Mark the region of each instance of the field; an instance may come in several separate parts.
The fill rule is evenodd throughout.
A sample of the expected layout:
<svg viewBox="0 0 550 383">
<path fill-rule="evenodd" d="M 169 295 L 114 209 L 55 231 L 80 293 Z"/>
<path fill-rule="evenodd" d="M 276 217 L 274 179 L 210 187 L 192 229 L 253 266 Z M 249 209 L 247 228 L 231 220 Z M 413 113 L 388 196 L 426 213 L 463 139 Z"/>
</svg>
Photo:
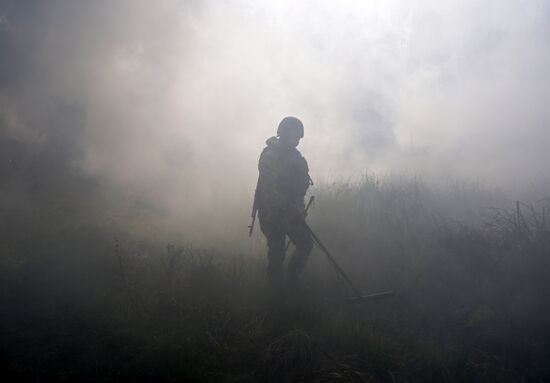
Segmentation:
<svg viewBox="0 0 550 383">
<path fill-rule="evenodd" d="M 1 341 L 0 375 L 27 381 L 332 382 L 542 382 L 550 380 L 550 300 L 550 200 L 518 202 L 477 183 L 454 183 L 436 188 L 417 178 L 367 175 L 357 182 L 326 183 L 315 187 L 316 203 L 308 218 L 313 229 L 363 292 L 394 289 L 395 298 L 359 304 L 348 304 L 345 299 L 351 295 L 318 248 L 312 253 L 302 289 L 271 294 L 264 286 L 265 250 L 260 230 L 249 240 L 243 225 L 241 242 L 235 246 L 199 245 L 140 234 L 96 217 L 65 205 L 63 197 L 48 197 L 51 203 L 12 209 L 6 199 L 2 207 L 0 250 L 0 327 Z M 77 205 L 92 210 L 85 197 Z M 249 210 L 243 210 L 241 220 L 246 219 Z"/>
</svg>

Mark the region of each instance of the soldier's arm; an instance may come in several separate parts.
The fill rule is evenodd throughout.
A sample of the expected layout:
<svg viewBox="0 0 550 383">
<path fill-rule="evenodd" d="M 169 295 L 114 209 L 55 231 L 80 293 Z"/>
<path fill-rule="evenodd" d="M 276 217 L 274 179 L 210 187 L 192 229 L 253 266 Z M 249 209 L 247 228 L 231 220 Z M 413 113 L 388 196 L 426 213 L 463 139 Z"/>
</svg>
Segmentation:
<svg viewBox="0 0 550 383">
<path fill-rule="evenodd" d="M 300 156 L 300 160 L 298 161 L 297 176 L 298 188 L 298 192 L 301 196 L 305 196 L 307 190 L 312 183 L 311 179 L 309 175 L 309 169 L 307 161 L 304 157 Z"/>
</svg>

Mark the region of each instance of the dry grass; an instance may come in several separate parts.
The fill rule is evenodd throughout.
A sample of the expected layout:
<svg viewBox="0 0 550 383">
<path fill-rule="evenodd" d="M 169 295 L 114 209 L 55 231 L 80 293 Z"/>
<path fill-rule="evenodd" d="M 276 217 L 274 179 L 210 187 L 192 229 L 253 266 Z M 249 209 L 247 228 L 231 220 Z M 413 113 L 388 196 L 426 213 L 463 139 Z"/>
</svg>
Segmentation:
<svg viewBox="0 0 550 383">
<path fill-rule="evenodd" d="M 361 184 L 323 185 L 317 192 L 317 207 L 309 214 L 312 227 L 363 292 L 394 288 L 397 297 L 390 302 L 348 306 L 341 303 L 341 285 L 321 254 L 313 253 L 305 276 L 309 288 L 304 295 L 276 305 L 263 289 L 264 258 L 197 248 L 188 245 L 145 242 L 122 232 L 94 227 L 73 228 L 65 222 L 62 228 L 37 222 L 8 225 L 0 246 L 4 251 L 0 266 L 0 332 L 4 346 L 0 352 L 0 373 L 13 380 L 45 380 L 239 382 L 370 382 L 549 381 L 550 307 L 548 297 L 550 262 L 550 205 L 547 199 L 533 205 L 495 200 L 475 190 L 433 191 L 417 179 L 392 182 L 367 177 Z M 475 220 L 456 220 L 465 211 L 484 212 L 484 224 Z M 484 210 L 487 205 L 500 208 Z"/>
</svg>

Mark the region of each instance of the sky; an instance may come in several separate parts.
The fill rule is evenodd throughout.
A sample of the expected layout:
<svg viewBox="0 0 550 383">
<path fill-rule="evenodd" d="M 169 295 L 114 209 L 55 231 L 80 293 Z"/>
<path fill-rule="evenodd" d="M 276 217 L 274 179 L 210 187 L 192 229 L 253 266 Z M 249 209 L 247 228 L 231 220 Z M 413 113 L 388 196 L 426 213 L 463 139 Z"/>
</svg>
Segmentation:
<svg viewBox="0 0 550 383">
<path fill-rule="evenodd" d="M 257 176 L 257 161 L 266 139 L 275 134 L 278 122 L 287 115 L 299 116 L 305 126 L 305 136 L 299 148 L 308 160 L 313 180 L 338 180 L 359 177 L 367 171 L 383 174 L 404 173 L 418 175 L 431 182 L 454 180 L 477 180 L 513 191 L 523 184 L 536 189 L 541 198 L 548 195 L 550 152 L 550 4 L 546 1 L 462 1 L 410 0 L 277 1 L 247 0 L 203 1 L 74 0 L 21 1 L 0 0 L 0 136 L 26 145 L 31 153 L 56 145 L 70 150 L 67 160 L 74 171 L 92 177 L 113 190 L 142 195 L 149 200 L 190 217 L 252 198 Z"/>
</svg>

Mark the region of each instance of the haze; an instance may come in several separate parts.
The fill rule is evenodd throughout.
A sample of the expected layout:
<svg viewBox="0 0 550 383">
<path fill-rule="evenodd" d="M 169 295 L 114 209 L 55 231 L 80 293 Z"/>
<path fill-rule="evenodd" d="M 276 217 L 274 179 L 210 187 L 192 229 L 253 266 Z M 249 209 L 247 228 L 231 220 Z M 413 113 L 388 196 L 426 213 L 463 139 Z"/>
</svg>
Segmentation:
<svg viewBox="0 0 550 383">
<path fill-rule="evenodd" d="M 20 143 L 31 154 L 52 146 L 64 148 L 71 169 L 100 183 L 104 190 L 132 199 L 138 198 L 181 219 L 194 222 L 202 215 L 204 227 L 226 227 L 228 215 L 250 205 L 257 173 L 257 159 L 266 139 L 274 134 L 279 120 L 288 115 L 300 116 L 307 130 L 300 148 L 308 160 L 314 180 L 354 179 L 367 172 L 416 174 L 430 181 L 475 180 L 509 191 L 514 198 L 524 189 L 541 198 L 548 193 L 550 94 L 550 5 L 544 1 L 406 1 L 303 1 L 126 1 L 1 1 L 0 6 L 0 131 L 3 140 Z M 9 170 L 2 177 L 16 177 Z"/>
</svg>

